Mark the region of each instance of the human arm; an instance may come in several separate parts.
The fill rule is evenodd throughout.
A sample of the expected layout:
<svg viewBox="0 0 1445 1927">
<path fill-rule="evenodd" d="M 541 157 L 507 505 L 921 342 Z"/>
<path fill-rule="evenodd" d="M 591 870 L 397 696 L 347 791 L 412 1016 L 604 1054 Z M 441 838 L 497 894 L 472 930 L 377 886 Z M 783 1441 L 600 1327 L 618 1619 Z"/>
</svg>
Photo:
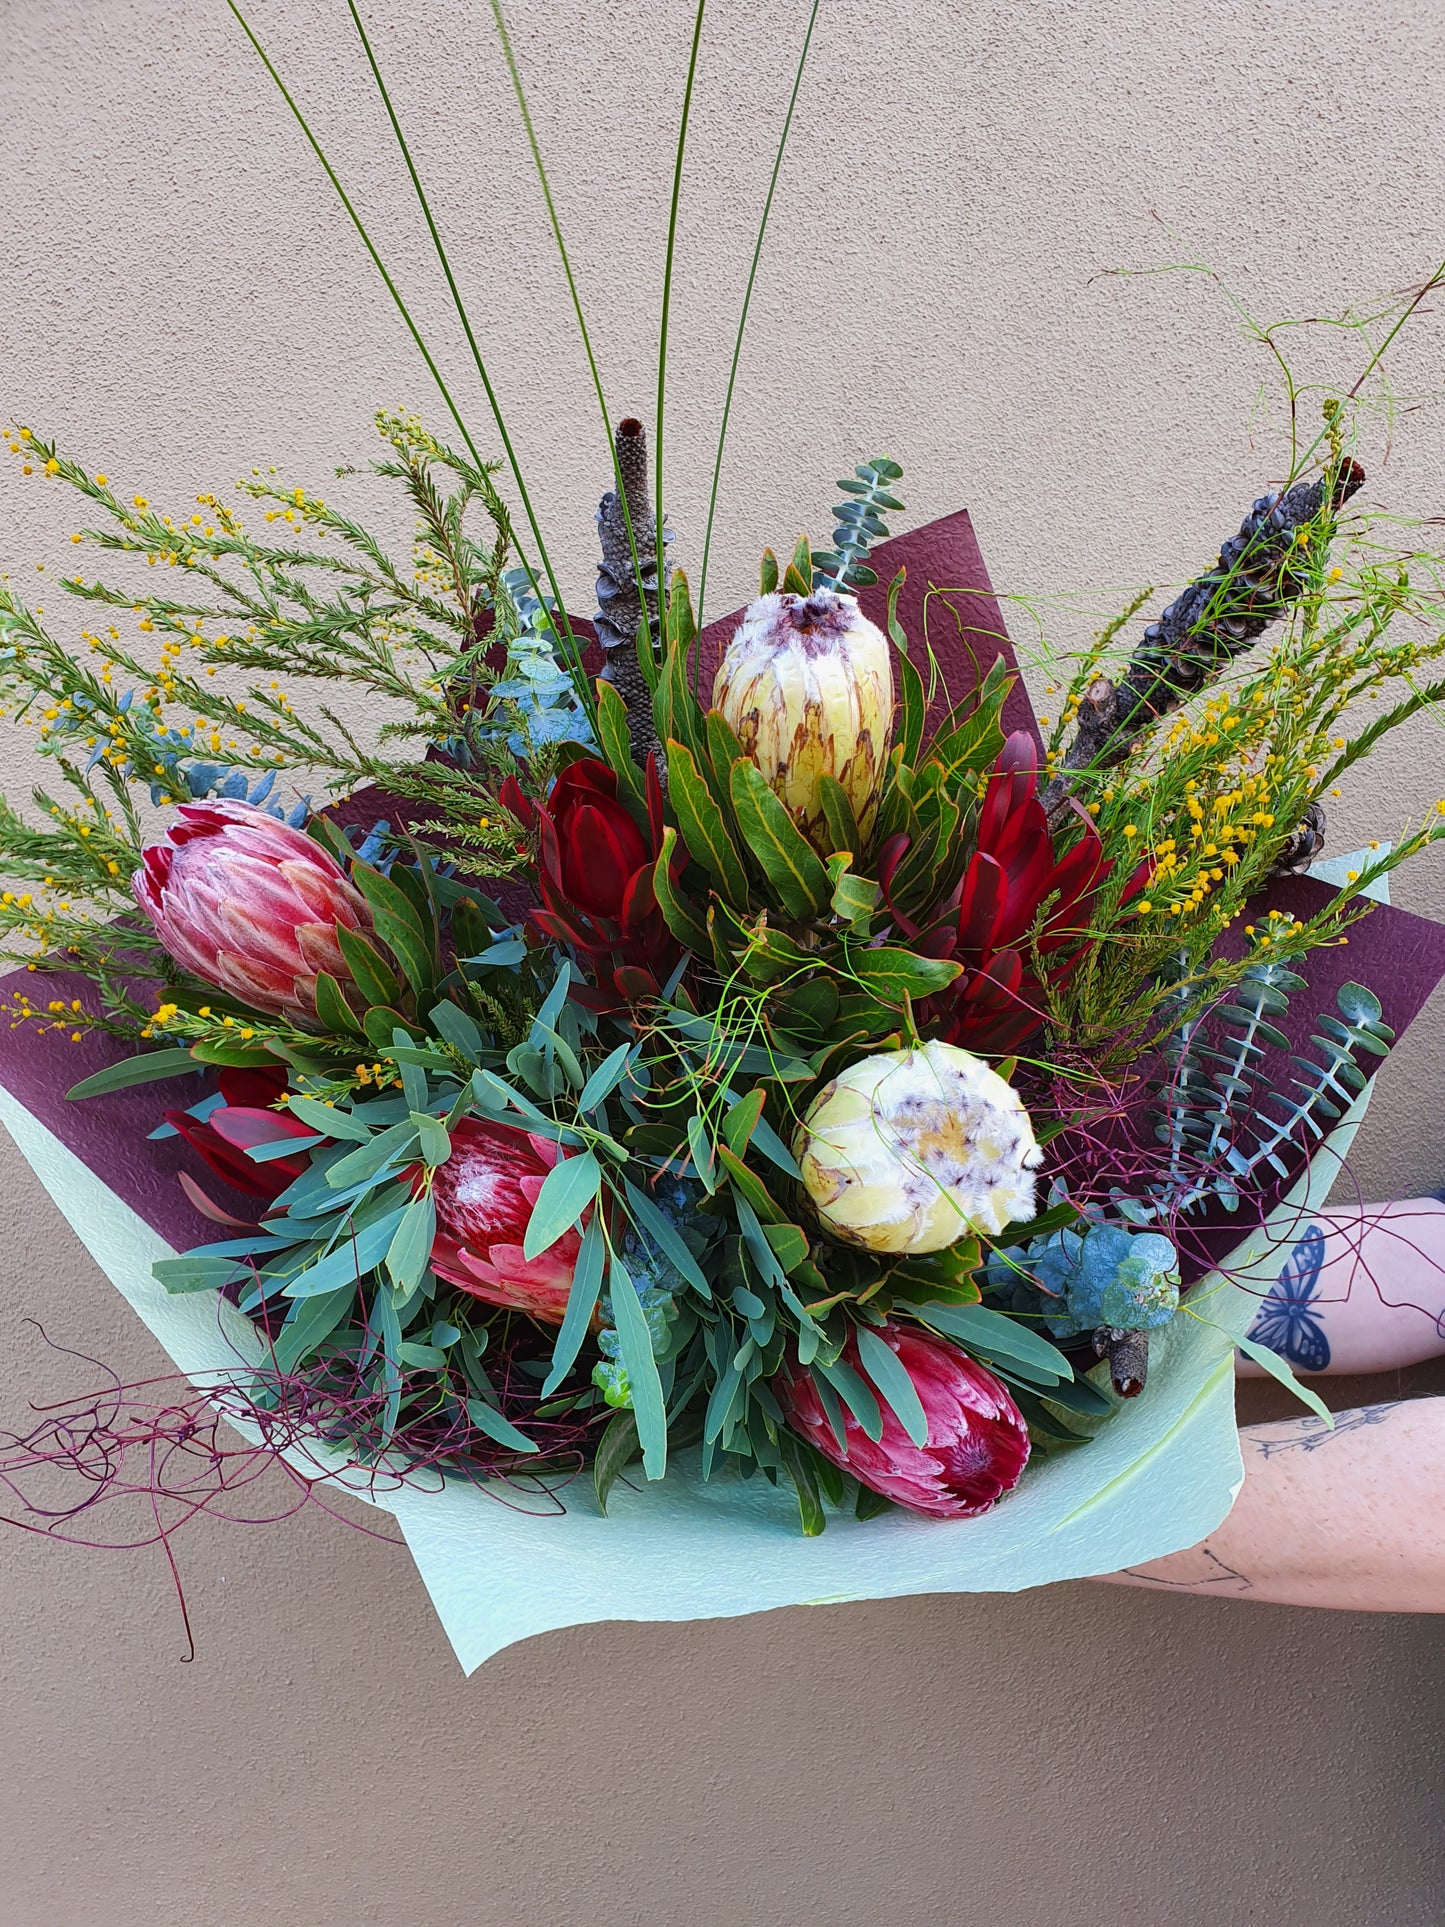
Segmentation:
<svg viewBox="0 0 1445 1927">
<path fill-rule="evenodd" d="M 1193 1549 L 1105 1576 L 1108 1582 L 1168 1591 L 1244 1598 L 1260 1602 L 1388 1612 L 1445 1612 L 1445 1397 L 1359 1407 L 1336 1415 L 1333 1431 L 1315 1415 L 1247 1427 L 1239 1433 L 1246 1478 L 1234 1508 L 1216 1531 Z"/>
<path fill-rule="evenodd" d="M 1251 1321 L 1248 1335 L 1282 1355 L 1297 1373 L 1369 1373 L 1413 1364 L 1445 1353 L 1445 1203 L 1436 1197 L 1320 1212 L 1298 1237 Z M 1240 1376 L 1260 1376 L 1262 1369 L 1241 1354 L 1236 1363 Z"/>
</svg>

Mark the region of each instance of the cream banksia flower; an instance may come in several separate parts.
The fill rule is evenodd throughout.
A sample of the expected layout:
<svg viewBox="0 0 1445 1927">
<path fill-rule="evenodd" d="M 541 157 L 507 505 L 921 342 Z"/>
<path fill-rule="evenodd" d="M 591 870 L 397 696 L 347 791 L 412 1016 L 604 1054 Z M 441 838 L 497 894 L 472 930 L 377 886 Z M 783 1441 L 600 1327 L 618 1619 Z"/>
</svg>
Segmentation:
<svg viewBox="0 0 1445 1927">
<path fill-rule="evenodd" d="M 809 1196 L 825 1229 L 841 1241 L 882 1253 L 919 1255 L 949 1246 L 973 1230 L 995 1236 L 1009 1223 L 1034 1217 L 1034 1171 L 1043 1159 L 1026 1111 L 1014 1089 L 984 1062 L 958 1047 L 933 1040 L 915 1049 L 875 1054 L 847 1068 L 819 1093 L 802 1120 L 792 1143 Z"/>
<path fill-rule="evenodd" d="M 791 593 L 766 594 L 751 603 L 718 668 L 713 702 L 736 733 L 741 744 L 803 833 L 822 855 L 833 853 L 821 802 L 821 776 L 833 775 L 847 795 L 865 843 L 875 819 L 892 730 L 894 687 L 888 641 L 851 596 L 821 588 L 806 597 Z"/>
</svg>

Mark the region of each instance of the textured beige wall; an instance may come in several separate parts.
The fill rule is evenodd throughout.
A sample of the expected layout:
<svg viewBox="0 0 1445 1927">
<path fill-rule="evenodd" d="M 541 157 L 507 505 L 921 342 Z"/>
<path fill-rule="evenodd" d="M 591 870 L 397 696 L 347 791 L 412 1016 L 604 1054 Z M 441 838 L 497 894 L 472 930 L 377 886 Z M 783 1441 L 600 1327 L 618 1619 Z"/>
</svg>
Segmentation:
<svg viewBox="0 0 1445 1927">
<path fill-rule="evenodd" d="M 0 1535 L 0 1927 L 188 1927 L 269 1917 L 313 1923 L 955 1923 L 1424 1927 L 1445 1912 L 1439 1829 L 1439 1623 L 1309 1614 L 1069 1587 L 1016 1599 L 932 1598 L 679 1627 L 604 1626 L 533 1641 L 461 1680 L 404 1554 L 317 1514 L 264 1531 L 198 1525 L 182 1549 L 200 1657 L 189 1667 L 163 1565 Z M 911 522 L 968 504 L 1001 588 L 1047 594 L 1177 580 L 1207 557 L 1279 457 L 1251 402 L 1266 365 L 1204 278 L 1097 278 L 1108 268 L 1207 260 L 1261 316 L 1328 311 L 1420 280 L 1445 248 L 1445 17 L 1436 1 L 1161 0 L 1161 5 L 825 1 L 744 368 L 715 559 L 716 610 L 745 593 L 760 544 L 820 523 L 839 466 L 884 448 L 906 462 Z M 133 488 L 175 501 L 265 459 L 310 482 L 366 455 L 378 402 L 437 406 L 396 316 L 220 0 L 0 0 L 0 402 Z M 367 6 L 578 607 L 584 606 L 604 452 L 497 52 L 481 0 Z M 515 0 L 515 28 L 614 406 L 649 414 L 669 147 L 692 8 L 683 0 Z M 679 556 L 694 562 L 730 331 L 805 0 L 712 0 L 681 229 L 669 441 Z M 479 437 L 490 440 L 339 0 L 255 0 L 254 12 L 439 340 Z M 139 1377 L 161 1359 L 10 1152 L 4 1153 L 0 1417 L 75 1384 L 26 1321 Z M 1358 1163 L 1377 1191 L 1445 1183 L 1437 1115 L 1445 1052 L 1438 1002 L 1385 1073 Z M 1371 489 L 1417 514 L 1445 505 L 1438 321 L 1424 319 L 1398 369 L 1409 412 Z M 1424 726 L 1346 810 L 1334 846 L 1445 793 L 1445 746 Z M 0 546 L 10 567 L 66 563 L 67 504 L 0 469 Z M 1441 865 L 1403 880 L 1401 901 L 1445 915 Z M 1072 643 L 1091 622 L 1059 608 L 1052 633 Z"/>
</svg>

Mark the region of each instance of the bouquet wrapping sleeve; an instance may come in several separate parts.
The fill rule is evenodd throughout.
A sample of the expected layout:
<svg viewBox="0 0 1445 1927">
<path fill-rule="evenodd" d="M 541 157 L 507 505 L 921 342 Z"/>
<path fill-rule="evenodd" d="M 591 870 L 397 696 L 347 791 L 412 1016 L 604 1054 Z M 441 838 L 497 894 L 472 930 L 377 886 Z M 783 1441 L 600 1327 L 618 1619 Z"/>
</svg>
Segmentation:
<svg viewBox="0 0 1445 1927">
<path fill-rule="evenodd" d="M 1089 1443 L 1031 1463 L 1016 1493 L 983 1517 L 951 1522 L 893 1512 L 866 1522 L 836 1517 L 818 1539 L 800 1536 L 794 1498 L 760 1478 L 700 1480 L 695 1453 L 678 1453 L 661 1484 L 618 1482 L 603 1518 L 584 1478 L 558 1489 L 561 1506 L 459 1482 L 427 1484 L 368 1473 L 314 1447 L 302 1469 L 326 1465 L 363 1497 L 394 1515 L 461 1664 L 468 1672 L 509 1643 L 557 1627 L 610 1619 L 677 1620 L 926 1592 L 1009 1592 L 1134 1565 L 1198 1543 L 1226 1516 L 1243 1477 L 1234 1419 L 1232 1334 L 1243 1332 L 1286 1251 L 1335 1182 L 1369 1096 L 1370 1086 L 1234 1248 L 1216 1231 L 1217 1267 L 1192 1285 L 1184 1312 L 1155 1335 L 1147 1393 L 1125 1404 Z M 194 1078 L 67 1105 L 65 1089 L 128 1049 L 95 1034 L 74 1045 L 50 1031 L 13 1030 L 0 1073 L 0 1119 L 81 1241 L 176 1363 L 198 1385 L 236 1382 L 262 1343 L 254 1327 L 214 1292 L 171 1297 L 152 1278 L 153 1263 L 215 1234 L 187 1205 L 175 1179 L 185 1157 L 178 1140 L 148 1138 L 162 1108 L 195 1099 Z M 957 692 L 1008 646 L 968 518 L 957 514 L 877 550 L 881 585 L 863 598 L 881 601 L 894 570 L 908 566 L 900 613 L 917 647 L 928 589 L 957 591 L 933 603 L 933 648 Z M 1300 1035 L 1348 975 L 1373 986 L 1397 1032 L 1413 1018 L 1445 970 L 1445 928 L 1382 906 L 1354 931 L 1349 950 L 1315 952 L 1299 1002 Z M 1027 726 L 1027 704 L 1019 684 L 1008 723 Z M 1290 890 L 1323 899 L 1323 885 L 1299 879 Z M 714 650 L 728 625 L 709 631 Z"/>
</svg>

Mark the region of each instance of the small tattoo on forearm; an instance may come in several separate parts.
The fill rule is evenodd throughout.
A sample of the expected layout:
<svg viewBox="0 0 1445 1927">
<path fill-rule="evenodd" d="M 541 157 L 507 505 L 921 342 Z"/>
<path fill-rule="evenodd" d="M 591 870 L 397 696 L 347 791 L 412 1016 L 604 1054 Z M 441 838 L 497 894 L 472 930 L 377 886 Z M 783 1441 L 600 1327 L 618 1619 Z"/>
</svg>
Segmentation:
<svg viewBox="0 0 1445 1927">
<path fill-rule="evenodd" d="M 1330 1441 L 1358 1429 L 1383 1423 L 1396 1408 L 1398 1400 L 1350 1410 L 1336 1415 L 1333 1428 L 1314 1414 L 1273 1427 L 1274 1436 L 1253 1435 L 1262 1460 L 1267 1460 L 1283 1452 L 1297 1449 L 1312 1452 Z M 1288 1426 L 1289 1436 L 1277 1435 Z"/>
<path fill-rule="evenodd" d="M 1248 1336 L 1286 1359 L 1292 1365 L 1307 1373 L 1324 1372 L 1330 1364 L 1331 1350 L 1321 1319 L 1321 1307 L 1316 1303 L 1325 1250 L 1325 1236 L 1319 1225 L 1311 1225 L 1294 1247 L 1251 1324 Z"/>
<path fill-rule="evenodd" d="M 1188 1562 L 1196 1568 L 1177 1577 L 1162 1577 L 1137 1568 L 1124 1568 L 1129 1576 L 1149 1585 L 1170 1589 L 1198 1592 L 1210 1589 L 1230 1589 L 1239 1594 L 1253 1589 L 1253 1581 L 1226 1563 L 1214 1553 L 1206 1542 L 1186 1553 L 1171 1556 L 1171 1563 L 1178 1569 Z"/>
</svg>

